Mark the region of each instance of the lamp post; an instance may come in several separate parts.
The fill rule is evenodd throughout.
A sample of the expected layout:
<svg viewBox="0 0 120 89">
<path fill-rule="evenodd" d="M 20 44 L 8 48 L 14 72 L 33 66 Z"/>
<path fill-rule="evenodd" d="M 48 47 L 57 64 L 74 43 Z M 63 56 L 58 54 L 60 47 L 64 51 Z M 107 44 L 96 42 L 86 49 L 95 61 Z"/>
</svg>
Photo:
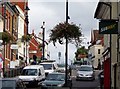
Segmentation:
<svg viewBox="0 0 120 89">
<path fill-rule="evenodd" d="M 28 11 L 30 10 L 28 6 L 26 4 L 25 13 L 25 17 L 26 27 L 26 31 L 27 31 L 26 35 L 29 35 L 28 30 L 28 26 L 29 22 L 28 17 Z M 26 61 L 25 61 L 27 65 L 27 40 L 26 42 Z"/>
<path fill-rule="evenodd" d="M 66 44 L 65 57 L 65 86 L 67 86 L 67 77 L 68 73 L 67 69 L 68 63 L 68 40 L 67 33 L 65 38 L 66 40 Z M 68 0 L 66 0 L 66 24 L 68 24 L 68 18 L 69 20 L 68 16 L 69 18 L 68 13 Z M 67 30 L 67 27 L 66 28 Z"/>
<path fill-rule="evenodd" d="M 41 27 L 43 31 L 43 40 L 42 44 L 43 42 L 42 49 L 42 54 L 43 52 L 42 60 L 44 60 L 44 56 L 45 46 L 44 42 L 45 40 L 45 22 L 43 22 L 43 25 Z"/>
</svg>

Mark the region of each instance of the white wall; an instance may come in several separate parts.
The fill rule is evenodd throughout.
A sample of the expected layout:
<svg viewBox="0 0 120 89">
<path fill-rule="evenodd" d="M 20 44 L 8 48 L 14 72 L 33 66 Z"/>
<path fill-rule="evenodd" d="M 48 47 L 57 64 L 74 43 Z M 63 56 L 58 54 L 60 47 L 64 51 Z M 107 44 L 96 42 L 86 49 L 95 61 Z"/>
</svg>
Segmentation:
<svg viewBox="0 0 120 89">
<path fill-rule="evenodd" d="M 0 15 L 0 32 L 3 32 L 3 21 Z"/>
<path fill-rule="evenodd" d="M 91 46 L 89 51 L 90 53 L 91 55 L 92 53 L 92 58 L 94 56 L 96 57 L 92 59 L 92 63 L 95 69 L 96 67 L 97 69 L 98 64 L 98 60 L 99 58 L 102 62 L 102 58 L 103 46 L 101 45 L 94 45 L 92 46 Z M 98 54 L 98 49 L 100 49 L 100 54 Z"/>
<path fill-rule="evenodd" d="M 18 45 L 18 59 L 19 57 L 19 56 L 24 57 L 24 43 L 21 42 L 21 39 L 24 34 L 24 22 L 25 16 L 24 18 L 24 13 L 21 9 L 21 8 L 18 7 L 20 6 L 16 6 L 18 10 L 20 13 L 18 17 L 18 43 L 17 41 Z"/>
</svg>

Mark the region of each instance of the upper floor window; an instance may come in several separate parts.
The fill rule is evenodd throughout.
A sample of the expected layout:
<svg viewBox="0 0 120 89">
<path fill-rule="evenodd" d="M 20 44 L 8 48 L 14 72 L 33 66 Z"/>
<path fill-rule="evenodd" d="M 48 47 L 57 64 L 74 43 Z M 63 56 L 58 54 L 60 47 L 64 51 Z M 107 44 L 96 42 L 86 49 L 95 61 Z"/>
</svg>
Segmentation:
<svg viewBox="0 0 120 89">
<path fill-rule="evenodd" d="M 100 54 L 100 49 L 98 49 L 98 54 Z"/>
</svg>

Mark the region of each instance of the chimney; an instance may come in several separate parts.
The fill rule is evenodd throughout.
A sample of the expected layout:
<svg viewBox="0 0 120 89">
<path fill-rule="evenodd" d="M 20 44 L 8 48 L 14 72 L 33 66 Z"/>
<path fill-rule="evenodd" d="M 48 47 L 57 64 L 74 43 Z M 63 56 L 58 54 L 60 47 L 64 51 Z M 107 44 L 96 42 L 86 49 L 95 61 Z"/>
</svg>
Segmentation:
<svg viewBox="0 0 120 89">
<path fill-rule="evenodd" d="M 32 35 L 34 36 L 34 28 L 32 31 Z"/>
</svg>

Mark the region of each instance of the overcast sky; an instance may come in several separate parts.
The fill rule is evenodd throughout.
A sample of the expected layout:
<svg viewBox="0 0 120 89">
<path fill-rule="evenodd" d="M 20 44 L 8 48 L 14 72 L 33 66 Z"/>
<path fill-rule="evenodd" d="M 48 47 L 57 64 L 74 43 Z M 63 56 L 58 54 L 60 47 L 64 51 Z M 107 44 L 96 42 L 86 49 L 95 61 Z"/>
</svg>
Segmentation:
<svg viewBox="0 0 120 89">
<path fill-rule="evenodd" d="M 29 9 L 30 7 L 29 16 L 29 32 L 31 33 L 34 28 L 35 33 L 37 34 L 43 30 L 40 28 L 42 25 L 43 21 L 45 21 L 45 38 L 46 40 L 49 39 L 50 29 L 51 29 L 57 24 L 61 22 L 64 22 L 66 17 L 65 16 L 65 0 L 60 0 L 62 1 L 54 2 L 57 0 L 52 0 L 51 2 L 47 0 L 42 1 L 36 0 L 34 2 L 29 0 Z M 77 25 L 81 24 L 82 32 L 84 35 L 86 39 L 85 38 L 84 42 L 90 42 L 90 35 L 91 29 L 97 28 L 97 21 L 94 17 L 95 10 L 98 2 L 96 1 L 98 0 L 91 2 L 82 2 L 82 0 L 74 0 L 74 2 L 72 1 L 69 2 L 69 17 L 70 15 L 69 23 L 73 22 L 74 23 Z M 61 60 L 64 60 L 65 58 L 65 45 L 56 44 L 58 45 L 55 48 L 51 42 L 48 46 L 48 50 L 50 53 L 50 58 L 53 59 L 57 59 L 58 61 L 58 52 L 61 52 Z M 76 50 L 75 46 L 71 44 L 69 44 L 68 55 L 68 59 L 74 60 L 72 59 L 76 56 L 74 54 Z M 83 44 L 86 46 L 87 48 L 87 44 Z"/>
</svg>

